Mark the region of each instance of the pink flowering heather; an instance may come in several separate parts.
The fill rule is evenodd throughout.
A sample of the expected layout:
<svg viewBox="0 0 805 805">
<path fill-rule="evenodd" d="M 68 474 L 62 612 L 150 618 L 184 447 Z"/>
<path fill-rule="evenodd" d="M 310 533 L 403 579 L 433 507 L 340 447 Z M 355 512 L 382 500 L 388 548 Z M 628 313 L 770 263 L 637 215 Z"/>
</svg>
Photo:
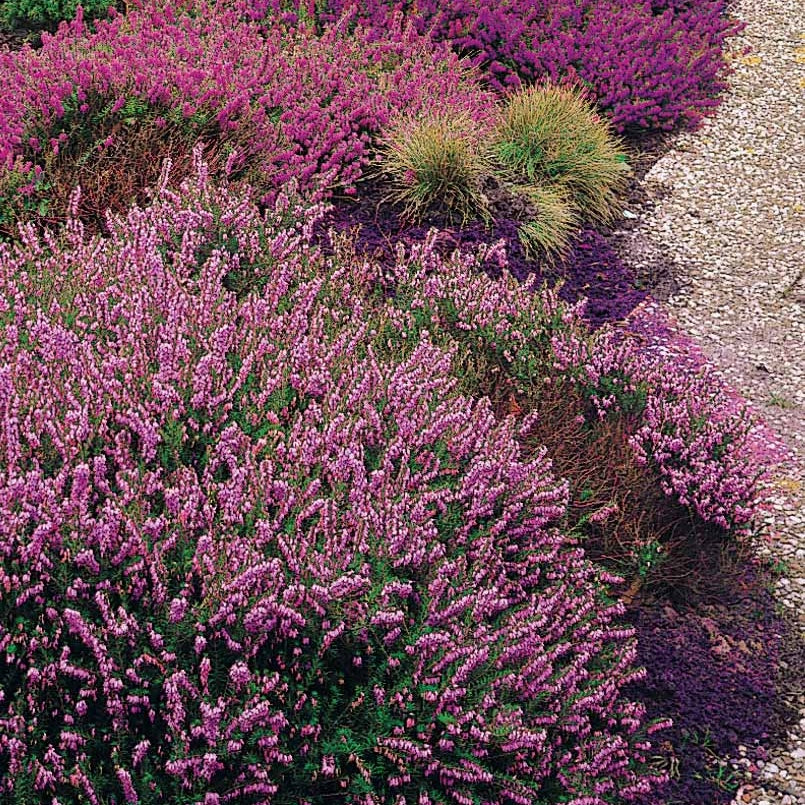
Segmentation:
<svg viewBox="0 0 805 805">
<path fill-rule="evenodd" d="M 662 360 L 662 353 L 644 350 L 639 339 L 624 338 L 614 330 L 604 330 L 591 339 L 583 339 L 572 333 L 557 334 L 553 340 L 556 368 L 565 373 L 583 390 L 600 419 L 610 411 L 638 415 L 637 424 L 629 440 L 639 462 L 652 467 L 657 471 L 664 492 L 692 510 L 703 520 L 731 530 L 751 525 L 762 503 L 760 492 L 764 471 L 757 454 L 753 434 L 755 424 L 747 408 L 729 394 L 720 378 L 705 366 L 694 369 L 681 362 Z"/>
<path fill-rule="evenodd" d="M 725 38 L 738 29 L 725 15 L 725 0 L 704 0 L 692 3 L 685 0 L 503 0 L 493 3 L 482 0 L 416 0 L 391 3 L 387 0 L 363 0 L 358 4 L 362 14 L 381 32 L 391 9 L 401 8 L 415 20 L 419 32 L 430 32 L 435 40 L 450 42 L 455 50 L 483 68 L 492 86 L 502 90 L 549 76 L 555 81 L 563 78 L 585 86 L 602 109 L 607 111 L 618 131 L 630 127 L 670 128 L 677 124 L 695 123 L 717 103 L 717 96 L 725 87 L 726 63 L 722 52 Z M 351 0 L 328 0 L 320 17 L 326 21 L 352 4 Z M 284 0 L 253 2 L 257 7 L 290 5 Z M 297 0 L 309 17 L 313 3 Z"/>
<path fill-rule="evenodd" d="M 401 109 L 413 114 L 424 108 L 462 109 L 483 129 L 494 112 L 492 97 L 446 48 L 435 48 L 397 18 L 389 20 L 384 36 L 368 41 L 361 31 L 346 32 L 348 18 L 318 36 L 309 28 L 285 26 L 280 19 L 258 25 L 225 4 L 195 3 L 185 11 L 150 3 L 96 24 L 94 31 L 86 28 L 80 15 L 54 36 L 44 35 L 42 49 L 0 54 L 0 224 L 4 207 L 19 205 L 44 212 L 52 195 L 52 168 L 63 150 L 73 159 L 100 160 L 137 126 L 149 122 L 156 138 L 161 127 L 240 151 L 239 164 L 272 200 L 277 188 L 293 178 L 303 190 L 324 184 L 351 192 L 369 160 L 371 140 Z"/>
<path fill-rule="evenodd" d="M 608 326 L 591 336 L 582 324 L 583 302 L 570 307 L 559 304 L 556 294 L 537 290 L 535 277 L 520 285 L 505 270 L 500 281 L 491 281 L 485 276 L 450 273 L 430 259 L 430 245 L 439 238 L 435 231 L 423 246 L 412 246 L 410 264 L 398 260 L 397 294 L 404 299 L 402 330 L 418 332 L 423 327 L 445 332 L 464 346 L 464 351 L 503 367 L 507 376 L 526 391 L 546 382 L 574 384 L 583 392 L 589 403 L 591 417 L 604 418 L 609 412 L 625 417 L 631 446 L 638 460 L 657 473 L 663 491 L 703 520 L 733 532 L 751 527 L 763 504 L 762 483 L 769 454 L 759 450 L 755 422 L 741 400 L 730 393 L 712 370 L 674 359 L 662 345 L 648 343 L 644 336 Z M 503 268 L 507 262 L 501 244 L 477 251 L 477 265 L 490 265 L 497 258 Z"/>
<path fill-rule="evenodd" d="M 375 292 L 375 267 L 344 250 L 327 260 L 310 244 L 320 209 L 296 210 L 285 195 L 262 218 L 248 199 L 212 188 L 199 164 L 194 178 L 177 194 L 160 187 L 155 204 L 110 221 L 110 237 L 87 239 L 74 219 L 60 238 L 24 227 L 19 244 L 0 246 L 0 787 L 5 802 L 254 803 L 564 803 L 586 805 L 632 802 L 660 779 L 645 764 L 658 723 L 643 724 L 643 708 L 621 696 L 621 688 L 636 677 L 632 632 L 617 623 L 623 608 L 601 592 L 607 580 L 557 528 L 568 497 L 543 452 L 522 458 L 514 419 L 496 420 L 487 401 L 460 395 L 453 372 L 460 344 L 445 332 L 509 342 L 504 321 L 517 313 L 520 286 L 473 275 L 471 257 L 440 261 L 430 243 L 396 266 L 393 297 Z M 552 295 L 529 302 L 534 321 L 559 326 L 564 314 Z M 450 325 L 440 334 L 427 332 L 439 315 Z"/>
</svg>

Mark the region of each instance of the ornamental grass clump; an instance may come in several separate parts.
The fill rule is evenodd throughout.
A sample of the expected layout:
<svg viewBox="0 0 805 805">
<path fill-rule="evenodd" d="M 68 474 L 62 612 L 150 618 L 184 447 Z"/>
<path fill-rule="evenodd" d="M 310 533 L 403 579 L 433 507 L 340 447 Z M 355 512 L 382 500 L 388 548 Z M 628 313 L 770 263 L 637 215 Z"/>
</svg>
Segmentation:
<svg viewBox="0 0 805 805">
<path fill-rule="evenodd" d="M 402 118 L 384 132 L 379 145 L 379 173 L 391 187 L 388 198 L 403 206 L 403 216 L 415 222 L 420 222 L 427 213 L 437 210 L 451 219 L 464 223 L 472 219 L 489 219 L 489 202 L 483 191 L 484 182 L 490 175 L 492 168 L 478 124 L 467 114 L 427 114 L 419 119 Z"/>
<path fill-rule="evenodd" d="M 518 229 L 518 236 L 527 258 L 532 259 L 545 256 L 550 261 L 567 256 L 570 248 L 572 237 L 580 225 L 580 218 L 565 189 L 560 186 L 524 185 L 515 188 L 515 192 L 523 196 L 530 201 L 533 208 L 532 214 L 528 218 Z"/>
<path fill-rule="evenodd" d="M 580 93 L 568 88 L 546 84 L 527 88 L 510 96 L 505 103 L 494 137 L 493 150 L 503 169 L 511 173 L 516 181 L 538 186 L 554 186 L 565 193 L 575 210 L 586 219 L 599 222 L 609 222 L 617 212 L 617 199 L 625 186 L 629 171 L 624 151 L 605 123 Z"/>
<path fill-rule="evenodd" d="M 198 161 L 195 174 L 177 193 L 166 189 L 168 166 L 151 206 L 111 220 L 109 238 L 87 237 L 74 217 L 60 236 L 23 226 L 19 243 L 0 245 L 0 787 L 4 802 L 62 801 L 176 803 L 350 802 L 355 803 L 619 803 L 633 801 L 662 779 L 646 763 L 657 723 L 643 724 L 642 707 L 620 696 L 621 687 L 642 674 L 632 666 L 635 644 L 603 586 L 608 580 L 559 529 L 567 488 L 553 477 L 544 451 L 522 458 L 514 418 L 496 418 L 488 401 L 464 395 L 452 370 L 462 344 L 449 333 L 519 343 L 504 327 L 523 288 L 474 275 L 471 257 L 440 261 L 429 243 L 397 265 L 395 295 L 385 298 L 372 265 L 343 250 L 327 261 L 310 243 L 321 208 L 298 209 L 285 193 L 262 217 L 247 197 L 212 186 Z M 548 293 L 543 306 L 532 295 L 530 312 L 547 326 L 561 327 L 566 314 Z"/>
</svg>

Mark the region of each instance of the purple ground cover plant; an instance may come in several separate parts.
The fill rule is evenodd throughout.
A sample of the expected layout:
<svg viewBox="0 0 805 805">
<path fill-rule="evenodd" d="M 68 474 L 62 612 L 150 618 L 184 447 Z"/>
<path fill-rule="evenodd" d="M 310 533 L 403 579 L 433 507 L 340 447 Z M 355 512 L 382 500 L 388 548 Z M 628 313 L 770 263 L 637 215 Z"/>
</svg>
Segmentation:
<svg viewBox="0 0 805 805">
<path fill-rule="evenodd" d="M 718 104 L 717 96 L 725 87 L 727 67 L 723 52 L 724 41 L 740 27 L 726 16 L 726 0 L 703 0 L 692 4 L 681 0 L 521 0 L 505 0 L 492 4 L 478 0 L 420 0 L 392 3 L 386 0 L 363 0 L 358 4 L 363 17 L 381 33 L 392 10 L 401 9 L 412 17 L 421 33 L 428 32 L 437 41 L 448 41 L 457 52 L 483 68 L 491 85 L 501 91 L 548 77 L 555 81 L 565 79 L 587 88 L 599 107 L 607 112 L 616 128 L 669 128 L 696 123 Z M 330 0 L 325 3 L 298 2 L 308 19 L 317 9 L 320 20 L 331 21 L 352 4 L 349 0 Z M 255 8 L 286 8 L 291 4 L 278 0 L 262 1 Z"/>
<path fill-rule="evenodd" d="M 401 220 L 399 208 L 381 202 L 378 193 L 363 192 L 357 201 L 335 202 L 320 228 L 323 245 L 327 244 L 326 232 L 329 227 L 341 233 L 352 233 L 358 250 L 389 268 L 396 262 L 396 244 L 403 243 L 410 246 L 423 240 L 433 228 L 438 230 L 434 247 L 446 256 L 456 249 L 472 250 L 484 244 L 505 241 L 507 271 L 520 282 L 535 281 L 539 286 L 544 281 L 552 285 L 559 283 L 558 293 L 560 298 L 571 304 L 585 298 L 582 317 L 594 330 L 607 322 L 621 321 L 646 298 L 646 291 L 638 287 L 634 273 L 619 257 L 602 234 L 589 227 L 582 230 L 573 238 L 568 256 L 552 263 L 526 255 L 518 235 L 519 222 L 505 214 L 496 214 L 490 225 L 477 221 L 458 226 L 439 216 L 431 216 L 420 225 Z M 497 252 L 491 252 L 484 260 L 482 268 L 491 277 L 499 278 L 502 270 Z"/>
<path fill-rule="evenodd" d="M 673 714 L 673 726 L 662 735 L 670 750 L 665 760 L 674 770 L 668 785 L 644 798 L 645 805 L 698 805 L 705 802 L 720 805 L 731 802 L 741 779 L 731 768 L 722 766 L 726 758 L 737 756 L 739 744 L 745 746 L 749 757 L 765 759 L 765 749 L 775 731 L 776 683 L 785 624 L 775 612 L 772 594 L 763 588 L 756 569 L 745 568 L 734 595 L 704 609 L 677 611 L 661 601 L 646 600 L 631 610 L 629 618 L 638 631 L 638 655 L 647 668 L 647 676 L 629 689 L 645 703 L 650 714 Z"/>
<path fill-rule="evenodd" d="M 159 186 L 154 206 L 109 219 L 109 238 L 87 238 L 74 218 L 60 235 L 23 226 L 19 243 L 0 245 L 0 590 L 0 787 L 7 802 L 84 797 L 88 802 L 267 803 L 291 799 L 364 803 L 617 803 L 633 801 L 664 778 L 644 762 L 662 721 L 645 722 L 641 706 L 619 695 L 623 686 L 640 678 L 631 631 L 618 623 L 624 608 L 603 591 L 612 578 L 594 567 L 558 526 L 568 498 L 543 451 L 522 459 L 514 417 L 496 419 L 489 402 L 462 395 L 452 368 L 465 339 L 498 339 L 502 350 L 529 346 L 506 326 L 527 315 L 551 330 L 574 320 L 551 292 L 537 298 L 512 279 L 499 285 L 481 275 L 471 255 L 443 261 L 428 242 L 399 259 L 391 298 L 376 292 L 377 268 L 346 250 L 328 261 L 310 242 L 321 207 L 296 208 L 285 194 L 262 216 L 246 197 L 214 188 L 198 160 L 195 175 L 178 194 Z M 529 358 L 510 354 L 526 370 Z"/>
</svg>

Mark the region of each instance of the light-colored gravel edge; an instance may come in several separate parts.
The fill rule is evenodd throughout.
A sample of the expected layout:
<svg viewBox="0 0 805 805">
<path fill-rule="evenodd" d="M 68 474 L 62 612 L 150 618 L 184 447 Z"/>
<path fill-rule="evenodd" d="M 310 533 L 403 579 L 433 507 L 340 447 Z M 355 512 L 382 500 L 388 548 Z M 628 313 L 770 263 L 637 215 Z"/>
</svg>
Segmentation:
<svg viewBox="0 0 805 805">
<path fill-rule="evenodd" d="M 679 135 L 671 149 L 647 172 L 641 184 L 649 199 L 636 226 L 621 234 L 644 262 L 663 256 L 674 260 L 681 289 L 659 308 L 699 345 L 705 356 L 782 440 L 782 452 L 769 435 L 770 453 L 789 454 L 779 463 L 769 494 L 770 504 L 766 522 L 772 538 L 767 551 L 788 568 L 776 587 L 776 599 L 805 640 L 805 2 L 801 0 L 736 0 L 731 9 L 748 27 L 730 43 L 731 88 L 717 114 L 698 131 Z M 805 697 L 800 689 L 796 703 L 800 716 L 784 746 L 772 747 L 769 760 L 757 762 L 746 756 L 731 759 L 738 772 L 752 777 L 738 789 L 732 805 L 805 805 Z"/>
</svg>

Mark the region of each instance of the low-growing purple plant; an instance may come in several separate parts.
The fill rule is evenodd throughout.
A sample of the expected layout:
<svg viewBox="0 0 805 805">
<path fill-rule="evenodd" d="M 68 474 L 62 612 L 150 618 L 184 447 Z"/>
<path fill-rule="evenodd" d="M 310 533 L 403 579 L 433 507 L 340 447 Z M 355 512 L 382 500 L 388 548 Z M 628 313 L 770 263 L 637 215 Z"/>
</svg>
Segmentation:
<svg viewBox="0 0 805 805">
<path fill-rule="evenodd" d="M 109 238 L 87 238 L 74 218 L 60 235 L 23 226 L 19 243 L 0 245 L 0 789 L 10 804 L 49 799 L 153 803 L 344 802 L 371 804 L 466 802 L 600 805 L 633 801 L 664 778 L 647 766 L 651 734 L 665 722 L 643 723 L 642 707 L 620 696 L 621 687 L 640 678 L 631 631 L 617 622 L 623 610 L 601 587 L 609 581 L 558 528 L 568 492 L 553 476 L 544 451 L 522 459 L 514 418 L 496 419 L 488 402 L 460 395 L 452 368 L 462 344 L 452 333 L 494 341 L 524 367 L 532 337 L 508 331 L 520 315 L 556 328 L 573 319 L 550 292 L 539 298 L 511 280 L 497 284 L 477 272 L 470 256 L 442 261 L 429 241 L 398 261 L 392 297 L 376 292 L 376 268 L 345 250 L 328 260 L 310 243 L 321 208 L 297 209 L 285 194 L 262 217 L 246 197 L 214 188 L 199 165 L 178 194 L 159 186 L 153 206 L 109 220 Z"/>
<path fill-rule="evenodd" d="M 733 801 L 744 774 L 728 765 L 728 759 L 738 757 L 740 745 L 751 759 L 765 759 L 765 749 L 777 733 L 777 679 L 784 644 L 785 622 L 774 610 L 774 599 L 768 590 L 763 590 L 756 570 L 749 569 L 743 573 L 740 596 L 704 611 L 677 611 L 663 602 L 643 602 L 629 613 L 638 633 L 638 655 L 647 668 L 647 676 L 629 689 L 645 703 L 650 713 L 673 716 L 673 726 L 662 735 L 666 752 L 656 760 L 672 773 L 667 786 L 646 796 L 640 805 L 664 805 L 669 802 L 691 805 L 706 803 L 725 805 Z"/>
<path fill-rule="evenodd" d="M 583 298 L 587 301 L 580 315 L 591 327 L 597 328 L 608 322 L 620 322 L 647 297 L 646 291 L 638 288 L 633 270 L 623 262 L 601 233 L 586 227 L 570 239 L 566 255 L 551 262 L 528 255 L 518 234 L 522 224 L 504 214 L 496 214 L 490 224 L 477 221 L 458 226 L 452 223 L 444 216 L 434 216 L 422 224 L 410 224 L 401 217 L 399 209 L 387 204 L 376 194 L 363 194 L 357 201 L 336 202 L 325 218 L 326 226 L 319 227 L 323 235 L 327 227 L 342 233 L 353 232 L 357 250 L 390 268 L 396 262 L 396 244 L 403 243 L 410 246 L 424 239 L 432 228 L 439 230 L 434 245 L 445 257 L 455 250 L 474 251 L 481 245 L 505 241 L 506 271 L 521 282 L 560 284 L 558 294 L 566 303 L 573 304 Z M 484 252 L 481 268 L 491 277 L 500 278 L 502 270 L 499 251 Z"/>
<path fill-rule="evenodd" d="M 392 10 L 401 9 L 412 17 L 421 33 L 428 32 L 437 41 L 449 42 L 456 51 L 484 69 L 491 85 L 502 92 L 549 77 L 554 81 L 562 79 L 585 86 L 619 131 L 629 128 L 669 128 L 696 123 L 719 102 L 717 96 L 724 90 L 727 67 L 723 51 L 724 40 L 740 27 L 726 16 L 726 0 L 702 0 L 693 4 L 683 0 L 501 0 L 495 4 L 479 0 L 409 0 L 391 3 L 387 0 L 360 0 L 361 16 L 381 33 Z M 306 9 L 306 20 L 312 16 L 330 22 L 344 9 L 354 4 L 354 0 L 330 0 L 324 3 L 295 2 Z M 288 9 L 292 4 L 285 0 L 262 0 L 259 9 Z"/>
</svg>

